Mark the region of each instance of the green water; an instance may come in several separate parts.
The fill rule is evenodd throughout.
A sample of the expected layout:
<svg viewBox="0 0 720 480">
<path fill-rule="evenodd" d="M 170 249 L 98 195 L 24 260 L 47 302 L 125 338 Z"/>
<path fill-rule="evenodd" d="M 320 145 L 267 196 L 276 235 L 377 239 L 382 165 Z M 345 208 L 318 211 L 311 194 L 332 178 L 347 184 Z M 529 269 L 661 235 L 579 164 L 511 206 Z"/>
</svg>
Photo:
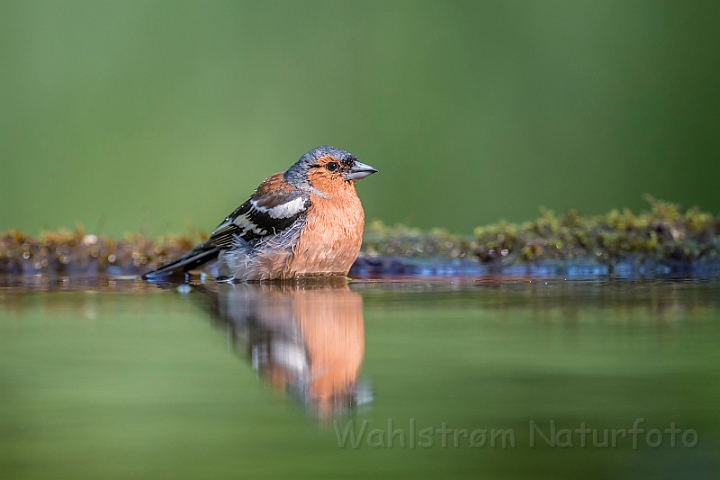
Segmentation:
<svg viewBox="0 0 720 480">
<path fill-rule="evenodd" d="M 716 478 L 718 471 L 720 376 L 720 285 L 700 282 L 580 282 L 498 281 L 488 280 L 460 283 L 338 283 L 295 287 L 199 285 L 187 293 L 122 281 L 91 284 L 42 282 L 0 289 L 0 478 L 438 478 Z M 580 446 L 580 422 L 597 431 L 629 429 L 642 417 L 636 450 L 630 437 L 618 437 L 616 447 L 594 447 L 591 433 Z M 341 433 L 352 421 L 357 434 L 366 420 L 366 431 L 357 448 L 339 446 L 335 423 Z M 530 447 L 531 420 L 546 437 L 555 422 L 558 444 L 552 448 L 535 432 L 535 448 Z M 473 448 L 462 430 L 487 429 L 485 445 Z M 441 433 L 432 433 L 433 445 L 419 436 L 420 429 L 441 428 L 444 421 L 450 431 L 444 448 Z M 646 431 L 661 429 L 662 446 L 648 447 Z M 499 436 L 490 444 L 493 429 L 507 432 L 505 449 Z M 388 420 L 400 431 L 388 446 Z M 670 444 L 671 421 L 679 431 L 674 448 Z M 416 427 L 411 448 L 410 424 Z"/>
</svg>

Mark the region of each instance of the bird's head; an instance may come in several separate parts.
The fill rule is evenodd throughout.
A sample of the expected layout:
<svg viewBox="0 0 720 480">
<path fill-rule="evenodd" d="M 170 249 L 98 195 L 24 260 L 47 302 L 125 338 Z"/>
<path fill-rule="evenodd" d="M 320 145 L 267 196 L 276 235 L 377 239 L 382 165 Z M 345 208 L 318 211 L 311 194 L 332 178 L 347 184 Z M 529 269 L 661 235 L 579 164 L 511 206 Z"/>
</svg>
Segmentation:
<svg viewBox="0 0 720 480">
<path fill-rule="evenodd" d="M 289 169 L 285 172 L 284 177 L 287 182 L 298 188 L 309 191 L 318 191 L 326 195 L 344 186 L 353 185 L 357 181 L 377 172 L 374 168 L 358 161 L 356 157 L 348 152 L 328 146 L 321 146 L 306 153 Z"/>
</svg>

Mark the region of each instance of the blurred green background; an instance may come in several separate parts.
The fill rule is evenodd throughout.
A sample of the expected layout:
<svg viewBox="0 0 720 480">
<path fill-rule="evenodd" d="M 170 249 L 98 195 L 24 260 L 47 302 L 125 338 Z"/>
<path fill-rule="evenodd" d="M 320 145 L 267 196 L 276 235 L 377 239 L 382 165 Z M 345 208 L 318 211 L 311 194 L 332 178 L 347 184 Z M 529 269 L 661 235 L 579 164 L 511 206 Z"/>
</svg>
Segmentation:
<svg viewBox="0 0 720 480">
<path fill-rule="evenodd" d="M 89 232 L 113 234 L 145 228 L 150 235 L 185 231 L 188 220 L 208 231 L 248 196 L 263 178 L 290 165 L 304 152 L 323 143 L 346 149 L 381 171 L 358 187 L 369 217 L 426 228 L 443 226 L 459 233 L 502 218 L 516 222 L 535 217 L 539 205 L 562 211 L 571 207 L 592 215 L 613 208 L 644 208 L 643 193 L 718 213 L 720 166 L 720 3 L 656 1 L 437 1 L 166 2 L 156 1 L 1 1 L 0 6 L 0 201 L 0 229 L 19 228 L 32 233 L 83 222 Z"/>
</svg>

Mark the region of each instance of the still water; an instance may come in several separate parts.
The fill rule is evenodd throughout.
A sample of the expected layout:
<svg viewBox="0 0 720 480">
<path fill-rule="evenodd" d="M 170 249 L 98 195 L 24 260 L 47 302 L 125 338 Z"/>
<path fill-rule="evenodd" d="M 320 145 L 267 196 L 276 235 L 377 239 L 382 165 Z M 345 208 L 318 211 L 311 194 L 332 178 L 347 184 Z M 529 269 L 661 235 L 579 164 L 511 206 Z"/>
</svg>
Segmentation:
<svg viewBox="0 0 720 480">
<path fill-rule="evenodd" d="M 578 281 L 488 278 L 457 281 L 347 282 L 308 282 L 297 285 L 200 285 L 161 288 L 129 280 L 84 281 L 35 279 L 4 281 L 0 290 L 0 478 L 119 478 L 524 478 L 717 478 L 720 455 L 720 283 L 698 281 Z"/>
</svg>

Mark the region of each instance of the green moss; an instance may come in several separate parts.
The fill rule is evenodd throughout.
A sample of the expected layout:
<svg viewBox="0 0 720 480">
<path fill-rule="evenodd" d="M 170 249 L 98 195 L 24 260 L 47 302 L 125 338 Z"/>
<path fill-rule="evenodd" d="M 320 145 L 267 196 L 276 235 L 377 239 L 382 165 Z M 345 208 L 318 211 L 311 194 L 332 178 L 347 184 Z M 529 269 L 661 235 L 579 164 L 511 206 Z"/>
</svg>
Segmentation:
<svg viewBox="0 0 720 480">
<path fill-rule="evenodd" d="M 534 221 L 517 224 L 505 222 L 475 228 L 473 236 L 467 237 L 452 235 L 442 231 L 422 232 L 401 226 L 387 227 L 379 222 L 373 222 L 365 235 L 363 254 L 370 256 L 437 256 L 455 258 L 475 258 L 483 262 L 516 263 L 549 260 L 584 258 L 609 263 L 631 256 L 637 260 L 668 261 L 693 263 L 699 260 L 718 260 L 720 252 L 720 218 L 693 208 L 683 213 L 677 205 L 648 197 L 651 210 L 637 215 L 627 209 L 623 211 L 613 210 L 602 216 L 584 217 L 573 209 L 558 217 L 552 210 L 541 209 L 541 216 Z"/>
<path fill-rule="evenodd" d="M 0 233 L 0 274 L 27 274 L 40 273 L 63 274 L 111 273 L 120 274 L 135 274 L 166 262 L 187 252 L 199 242 L 204 240 L 208 237 L 202 233 L 192 232 L 187 235 L 169 235 L 152 240 L 139 233 L 127 233 L 122 240 L 86 234 L 82 226 L 78 225 L 74 231 L 63 229 L 57 232 L 44 232 L 36 239 L 16 230 Z"/>
<path fill-rule="evenodd" d="M 385 257 L 471 259 L 484 263 L 496 262 L 505 265 L 532 262 L 581 259 L 610 264 L 623 260 L 692 264 L 701 261 L 720 261 L 720 218 L 693 208 L 683 213 L 678 205 L 647 197 L 651 210 L 637 214 L 627 210 L 613 210 L 602 216 L 584 217 L 573 209 L 558 217 L 552 210 L 541 209 L 541 216 L 533 221 L 516 224 L 503 221 L 496 224 L 477 227 L 471 236 L 455 235 L 439 228 L 426 232 L 401 225 L 389 227 L 377 220 L 370 221 L 366 229 L 360 257 Z M 152 240 L 138 233 L 129 233 L 119 240 L 86 234 L 81 225 L 74 231 L 44 232 L 36 239 L 15 230 L 0 234 L 0 273 L 52 273 L 56 274 L 101 273 L 136 274 L 158 266 L 189 251 L 195 244 L 206 239 L 208 235 L 192 230 L 186 235 L 170 235 Z"/>
</svg>

